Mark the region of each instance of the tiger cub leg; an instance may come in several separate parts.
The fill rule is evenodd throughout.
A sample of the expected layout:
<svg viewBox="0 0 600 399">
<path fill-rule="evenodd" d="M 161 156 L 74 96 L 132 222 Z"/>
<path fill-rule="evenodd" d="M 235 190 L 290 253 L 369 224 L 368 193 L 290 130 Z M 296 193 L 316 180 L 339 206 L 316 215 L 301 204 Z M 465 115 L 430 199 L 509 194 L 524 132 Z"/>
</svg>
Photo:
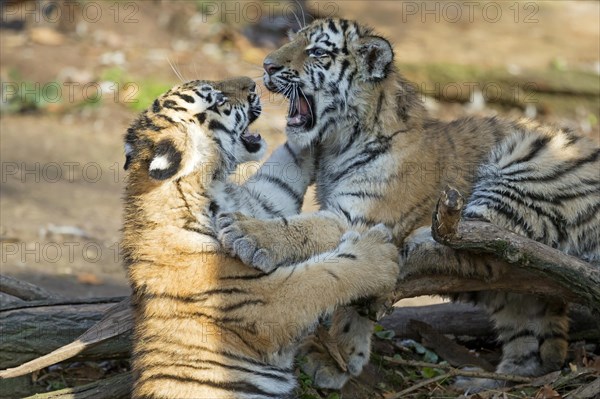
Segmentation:
<svg viewBox="0 0 600 399">
<path fill-rule="evenodd" d="M 219 239 L 224 247 L 232 256 L 236 256 L 246 264 L 265 272 L 269 272 L 280 266 L 303 261 L 314 255 L 333 250 L 337 245 L 342 234 L 348 229 L 348 224 L 343 219 L 328 211 L 321 211 L 316 213 L 296 215 L 286 218 L 269 219 L 265 220 L 252 218 L 239 213 L 223 213 L 218 216 L 216 224 L 219 231 Z"/>
<path fill-rule="evenodd" d="M 281 315 L 277 316 L 280 321 L 290 321 L 303 326 L 314 326 L 320 316 L 334 311 L 336 307 L 364 297 L 374 297 L 393 290 L 396 284 L 398 274 L 397 249 L 391 242 L 391 234 L 385 226 L 381 225 L 372 228 L 362 234 L 351 230 L 343 235 L 337 248 L 332 251 L 315 256 L 302 263 L 278 268 L 268 276 L 268 285 L 260 281 L 264 291 L 269 292 L 269 296 L 277 300 L 273 305 L 273 311 L 281 311 Z"/>
<path fill-rule="evenodd" d="M 501 363 L 497 367 L 497 372 L 529 376 L 536 376 L 559 369 L 564 362 L 568 343 L 568 328 L 567 305 L 561 301 L 529 295 L 500 292 L 473 292 L 454 295 L 453 299 L 473 303 L 482 307 L 488 311 L 498 333 L 498 339 L 503 345 L 503 354 Z M 444 273 L 487 280 L 493 280 L 501 274 L 507 272 L 506 264 L 492 256 L 475 254 L 464 251 L 458 251 L 440 244 L 432 238 L 429 226 L 417 230 L 406 239 L 400 255 L 400 278 L 427 273 Z M 497 387 L 503 384 L 495 380 L 477 379 L 461 379 L 456 383 L 460 387 L 467 388 L 472 392 L 481 389 Z"/>
<path fill-rule="evenodd" d="M 330 354 L 320 336 L 314 334 L 308 337 L 302 344 L 299 352 L 301 360 L 301 370 L 312 378 L 315 385 L 322 388 L 339 389 L 343 387 L 350 377 L 360 375 L 365 365 L 369 362 L 373 329 L 373 322 L 367 318 L 360 316 L 354 307 L 346 306 L 337 308 L 333 315 L 328 339 L 332 340 L 329 344 L 336 345 L 347 366 L 347 371 L 342 370 Z"/>
<path fill-rule="evenodd" d="M 457 299 L 476 303 L 483 306 L 489 313 L 495 325 L 499 340 L 503 348 L 502 358 L 496 372 L 527 376 L 539 376 L 560 369 L 563 365 L 567 356 L 569 322 L 567 314 L 569 305 L 558 299 L 541 298 L 533 295 L 498 292 L 461 293 Z M 464 379 L 456 384 L 462 387 L 468 388 L 472 391 L 503 386 L 501 382 L 495 380 L 477 379 L 471 380 Z"/>
</svg>

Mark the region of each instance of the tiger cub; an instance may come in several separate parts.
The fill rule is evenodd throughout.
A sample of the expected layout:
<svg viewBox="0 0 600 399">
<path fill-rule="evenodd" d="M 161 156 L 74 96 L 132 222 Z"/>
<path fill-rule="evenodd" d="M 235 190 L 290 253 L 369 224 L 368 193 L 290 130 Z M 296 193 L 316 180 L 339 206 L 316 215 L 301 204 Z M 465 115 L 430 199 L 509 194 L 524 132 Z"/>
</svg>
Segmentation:
<svg viewBox="0 0 600 399">
<path fill-rule="evenodd" d="M 298 213 L 310 177 L 300 155 L 289 145 L 277 149 L 269 161 L 294 163 L 302 172 L 302 177 L 284 181 L 263 168 L 246 185 L 236 185 L 227 179 L 239 162 L 259 159 L 266 146 L 260 135 L 250 134 L 248 127 L 259 116 L 261 109 L 254 82 L 246 77 L 222 82 L 194 81 L 177 86 L 161 96 L 132 124 L 125 137 L 127 179 L 126 183 L 122 247 L 133 294 L 135 329 L 132 366 L 134 374 L 133 398 L 291 398 L 296 384 L 293 371 L 293 361 L 298 342 L 317 322 L 319 316 L 334 309 L 337 305 L 392 289 L 398 275 L 397 252 L 385 227 L 377 226 L 360 235 L 351 231 L 344 234 L 336 248 L 306 261 L 274 269 L 269 274 L 258 271 L 227 255 L 221 248 L 213 226 L 215 212 L 236 210 L 253 217 L 264 218 Z"/>
<path fill-rule="evenodd" d="M 470 199 L 465 215 L 481 218 L 589 261 L 600 260 L 600 197 L 599 192 L 600 148 L 592 141 L 566 130 L 541 125 L 527 120 L 511 121 L 498 118 L 461 118 L 451 122 L 437 120 L 428 115 L 416 87 L 406 80 L 397 68 L 396 61 L 401 61 L 401 52 L 395 52 L 390 42 L 359 22 L 341 19 L 318 19 L 303 28 L 286 44 L 269 54 L 264 61 L 264 83 L 268 90 L 281 93 L 290 100 L 286 131 L 287 140 L 316 154 L 315 184 L 320 213 L 296 215 L 285 224 L 275 220 L 238 219 L 220 233 L 224 246 L 261 271 L 312 255 L 312 249 L 328 250 L 327 243 L 336 243 L 337 215 L 351 224 L 373 226 L 382 222 L 392 229 L 395 242 L 403 246 L 412 232 L 422 226 L 430 226 L 432 213 L 440 192 L 450 184 Z M 526 375 L 540 375 L 561 365 L 565 359 L 567 326 L 566 305 L 529 296 L 514 297 L 507 294 L 484 293 L 467 296 L 490 310 L 504 348 L 503 359 L 497 371 Z M 300 350 L 307 356 L 302 368 L 320 388 L 341 388 L 351 376 L 359 375 L 369 358 L 372 322 L 352 308 L 336 310 L 329 332 L 349 365 L 343 373 L 315 335 Z M 455 267 L 457 271 L 469 275 L 477 275 L 466 262 Z M 450 267 L 454 257 L 450 256 L 435 266 L 441 271 Z M 410 272 L 401 264 L 402 273 Z"/>
</svg>

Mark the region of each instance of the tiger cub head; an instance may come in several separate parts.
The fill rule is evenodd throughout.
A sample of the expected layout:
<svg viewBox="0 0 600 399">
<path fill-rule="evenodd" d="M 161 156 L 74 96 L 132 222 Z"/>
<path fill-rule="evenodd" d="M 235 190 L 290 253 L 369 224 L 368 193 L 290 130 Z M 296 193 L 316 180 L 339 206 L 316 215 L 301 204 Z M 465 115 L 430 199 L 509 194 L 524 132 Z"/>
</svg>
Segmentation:
<svg viewBox="0 0 600 399">
<path fill-rule="evenodd" d="M 398 76 L 394 63 L 394 51 L 389 41 L 375 33 L 370 29 L 354 21 L 333 18 L 315 20 L 291 37 L 290 42 L 269 54 L 264 61 L 264 84 L 270 91 L 282 93 L 290 102 L 286 132 L 289 140 L 301 146 L 307 146 L 325 138 L 333 137 L 340 132 L 373 130 L 369 124 L 381 123 L 385 124 L 396 119 L 404 119 L 401 101 L 406 97 L 405 88 L 398 85 Z M 382 107 L 393 108 L 393 113 L 381 115 Z"/>
<path fill-rule="evenodd" d="M 259 134 L 250 133 L 249 127 L 259 116 L 261 112 L 260 100 L 256 92 L 256 84 L 249 78 L 242 77 L 216 82 L 199 80 L 187 82 L 171 89 L 156 99 L 149 108 L 141 113 L 128 130 L 125 139 L 125 150 L 126 156 L 125 169 L 138 178 L 156 182 L 180 178 L 193 173 L 201 173 L 203 177 L 210 179 L 223 177 L 232 172 L 239 163 L 261 159 L 266 149 L 266 144 Z"/>
</svg>

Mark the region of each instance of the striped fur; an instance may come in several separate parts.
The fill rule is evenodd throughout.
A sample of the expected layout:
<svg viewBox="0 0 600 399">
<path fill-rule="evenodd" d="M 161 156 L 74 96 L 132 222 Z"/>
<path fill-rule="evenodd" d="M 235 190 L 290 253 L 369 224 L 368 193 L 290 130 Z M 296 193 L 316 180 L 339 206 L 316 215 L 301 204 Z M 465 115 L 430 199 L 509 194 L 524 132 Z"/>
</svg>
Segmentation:
<svg viewBox="0 0 600 399">
<path fill-rule="evenodd" d="M 524 120 L 510 121 L 493 118 L 464 118 L 448 123 L 429 118 L 416 91 L 395 69 L 393 49 L 387 41 L 356 22 L 336 19 L 316 20 L 299 32 L 296 37 L 265 58 L 265 84 L 270 90 L 283 93 L 290 99 L 290 114 L 286 131 L 288 141 L 310 149 L 316 154 L 315 177 L 320 213 L 290 217 L 284 226 L 273 221 L 243 219 L 228 228 L 236 234 L 221 234 L 222 241 L 233 253 L 242 252 L 245 261 L 262 270 L 309 257 L 315 249 L 322 250 L 336 241 L 333 231 L 342 229 L 339 218 L 356 227 L 383 223 L 393 230 L 395 243 L 402 246 L 412 231 L 430 224 L 431 213 L 441 190 L 449 184 L 472 198 L 468 211 L 582 257 L 597 256 L 598 175 L 592 176 L 590 171 L 598 169 L 598 147 L 590 141 L 565 131 Z M 370 321 L 345 308 L 334 316 L 331 331 L 350 367 L 348 373 L 341 373 L 314 336 L 305 344 L 303 352 L 309 357 L 303 368 L 321 387 L 340 388 L 352 374 L 358 375 L 367 361 L 370 342 Z M 564 358 L 564 306 L 545 307 L 537 304 L 523 307 L 523 314 L 539 313 L 541 322 L 537 336 L 551 336 L 532 356 L 550 352 L 557 355 L 543 367 L 516 364 L 510 370 L 515 373 L 538 374 L 558 366 Z M 506 300 L 504 321 L 499 326 L 519 335 L 519 312 Z M 464 273 L 488 273 L 488 268 L 473 261 L 447 267 L 464 268 Z M 506 345 L 504 359 L 508 359 L 523 346 Z M 231 243 L 241 237 L 251 244 L 234 247 Z M 500 183 L 502 167 L 512 175 Z"/>
<path fill-rule="evenodd" d="M 398 273 L 395 250 L 385 229 L 375 228 L 364 234 L 349 233 L 340 240 L 336 248 L 306 261 L 262 273 L 225 254 L 217 239 L 214 217 L 217 211 L 237 212 L 261 218 L 277 217 L 281 221 L 286 216 L 299 212 L 312 167 L 291 144 L 275 150 L 269 168 L 263 168 L 244 185 L 235 185 L 226 179 L 239 162 L 255 159 L 263 153 L 265 143 L 254 137 L 249 143 L 245 134 L 248 126 L 261 112 L 253 81 L 245 77 L 222 82 L 193 81 L 174 88 L 160 97 L 135 121 L 125 137 L 128 174 L 126 188 L 122 247 L 134 298 L 135 332 L 133 355 L 134 398 L 226 398 L 231 399 L 292 398 L 296 383 L 293 371 L 293 361 L 299 339 L 315 325 L 319 317 L 340 304 L 391 289 Z M 273 163 L 298 170 L 295 180 L 282 181 Z M 363 262 L 378 264 L 376 274 L 359 266 Z M 226 225 L 227 219 L 221 217 L 220 226 Z"/>
</svg>

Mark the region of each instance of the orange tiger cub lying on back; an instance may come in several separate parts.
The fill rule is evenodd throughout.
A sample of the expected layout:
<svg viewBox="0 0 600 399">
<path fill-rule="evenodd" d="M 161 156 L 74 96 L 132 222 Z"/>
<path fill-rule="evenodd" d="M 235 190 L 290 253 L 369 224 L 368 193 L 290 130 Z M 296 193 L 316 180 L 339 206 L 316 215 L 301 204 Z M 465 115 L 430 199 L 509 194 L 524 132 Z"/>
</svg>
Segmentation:
<svg viewBox="0 0 600 399">
<path fill-rule="evenodd" d="M 315 325 L 319 316 L 330 311 L 337 305 L 392 289 L 398 273 L 397 252 L 385 227 L 375 227 L 361 235 L 352 231 L 345 234 L 336 249 L 300 263 L 274 269 L 269 273 L 260 272 L 227 255 L 220 247 L 213 225 L 215 211 L 237 211 L 259 218 L 290 215 L 299 211 L 302 202 L 273 200 L 286 195 L 302 196 L 311 176 L 289 145 L 278 148 L 270 158 L 279 162 L 295 162 L 305 176 L 290 183 L 280 182 L 262 168 L 250 182 L 240 187 L 227 179 L 239 162 L 257 159 L 264 153 L 264 142 L 259 135 L 249 134 L 248 126 L 260 115 L 260 105 L 253 81 L 245 77 L 222 82 L 194 81 L 175 87 L 160 97 L 133 123 L 125 138 L 128 174 L 125 196 L 125 211 L 122 243 L 130 281 L 134 293 L 135 333 L 133 357 L 134 398 L 291 398 L 295 387 L 293 359 L 299 339 Z M 260 188 L 270 190 L 262 197 L 256 194 Z M 285 205 L 267 206 L 268 199 Z"/>
</svg>

